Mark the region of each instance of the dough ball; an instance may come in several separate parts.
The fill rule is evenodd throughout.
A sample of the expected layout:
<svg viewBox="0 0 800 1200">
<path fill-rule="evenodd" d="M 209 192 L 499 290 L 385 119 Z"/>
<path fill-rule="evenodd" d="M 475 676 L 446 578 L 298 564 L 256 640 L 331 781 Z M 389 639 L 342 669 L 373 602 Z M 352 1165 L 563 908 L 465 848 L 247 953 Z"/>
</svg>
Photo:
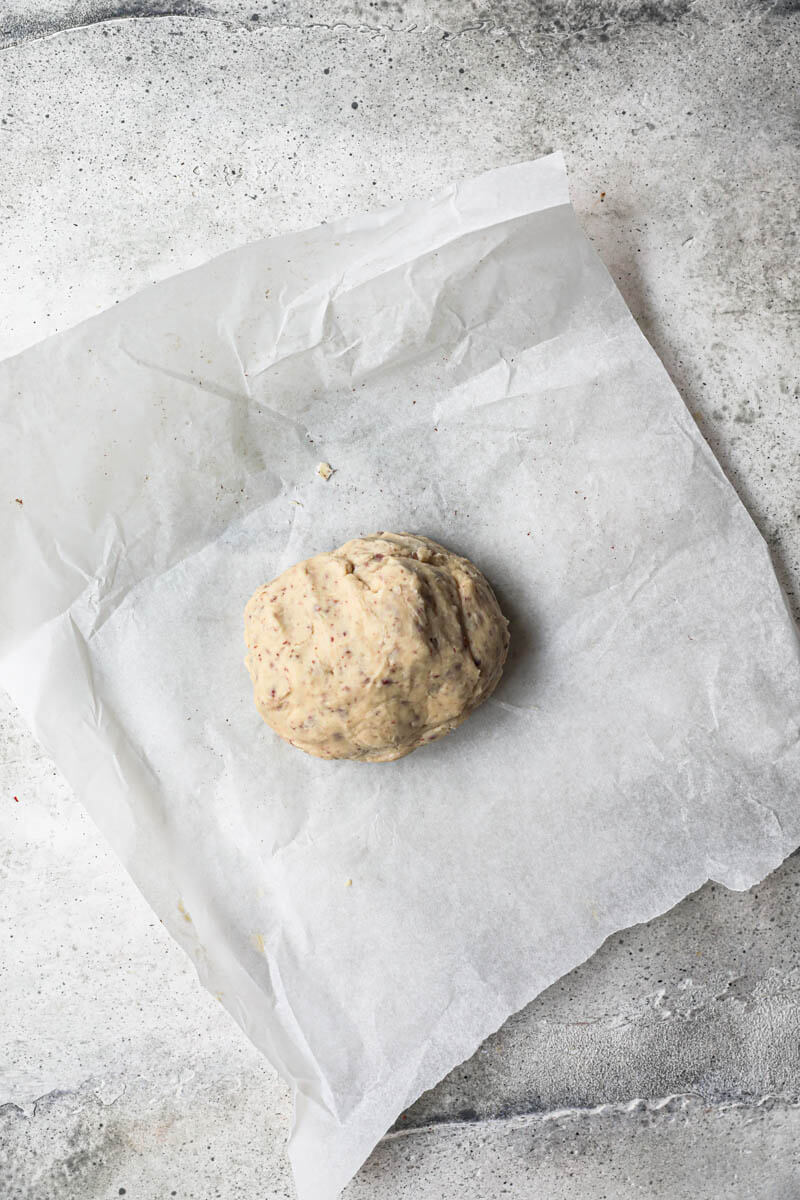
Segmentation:
<svg viewBox="0 0 800 1200">
<path fill-rule="evenodd" d="M 407 534 L 379 533 L 300 562 L 255 592 L 245 609 L 246 664 L 253 680 L 255 704 L 264 720 L 284 739 L 314 756 L 379 762 L 397 759 L 451 731 L 491 694 L 500 679 L 509 641 L 507 622 L 486 579 L 472 563 L 424 537 Z"/>
</svg>

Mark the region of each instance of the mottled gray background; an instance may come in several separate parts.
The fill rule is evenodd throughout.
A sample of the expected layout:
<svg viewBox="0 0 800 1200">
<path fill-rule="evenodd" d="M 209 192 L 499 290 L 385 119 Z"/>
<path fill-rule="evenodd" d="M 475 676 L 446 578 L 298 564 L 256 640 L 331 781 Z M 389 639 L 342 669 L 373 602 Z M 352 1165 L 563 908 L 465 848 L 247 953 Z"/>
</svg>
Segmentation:
<svg viewBox="0 0 800 1200">
<path fill-rule="evenodd" d="M 792 603 L 800 593 L 800 426 L 797 389 L 797 97 L 800 14 L 788 0 L 538 0 L 373 0 L 251 0 L 2 0 L 0 10 L 0 354 L 8 354 L 111 304 L 134 290 L 241 242 L 435 189 L 452 178 L 563 147 L 578 215 L 767 540 Z M 531 1004 L 402 1117 L 350 1187 L 349 1198 L 626 1200 L 630 1197 L 795 1200 L 800 1194 L 800 857 L 794 856 L 765 883 L 742 895 L 709 885 L 658 920 L 611 938 L 596 956 Z M 195 976 L 7 702 L 0 713 L 0 996 L 0 1196 L 5 1200 L 209 1199 L 264 1200 L 293 1195 L 283 1148 L 290 1108 L 287 1092 Z"/>
</svg>

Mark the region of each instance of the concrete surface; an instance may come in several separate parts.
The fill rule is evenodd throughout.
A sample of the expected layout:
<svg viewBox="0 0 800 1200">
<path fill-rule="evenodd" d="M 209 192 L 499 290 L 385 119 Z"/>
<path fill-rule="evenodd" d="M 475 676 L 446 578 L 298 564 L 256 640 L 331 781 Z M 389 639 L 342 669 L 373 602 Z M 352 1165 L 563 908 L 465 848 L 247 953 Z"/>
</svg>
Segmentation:
<svg viewBox="0 0 800 1200">
<path fill-rule="evenodd" d="M 13 352 L 158 279 L 246 240 L 434 189 L 449 179 L 562 146 L 567 156 L 575 205 L 592 238 L 772 549 L 796 615 L 800 564 L 796 326 L 798 309 L 796 93 L 800 16 L 791 0 L 555 0 L 312 1 L 3 0 L 0 17 L 0 355 Z M 800 856 L 795 855 L 761 886 L 740 895 L 709 885 L 662 918 L 611 938 L 596 956 L 531 1004 L 402 1117 L 347 1191 L 350 1197 L 617 1200 L 635 1196 L 788 1200 L 800 1195 Z M 1 887 L 0 1196 L 9 1200 L 284 1197 L 293 1194 L 283 1149 L 290 1107 L 287 1091 L 209 996 L 6 701 L 0 712 Z"/>
</svg>

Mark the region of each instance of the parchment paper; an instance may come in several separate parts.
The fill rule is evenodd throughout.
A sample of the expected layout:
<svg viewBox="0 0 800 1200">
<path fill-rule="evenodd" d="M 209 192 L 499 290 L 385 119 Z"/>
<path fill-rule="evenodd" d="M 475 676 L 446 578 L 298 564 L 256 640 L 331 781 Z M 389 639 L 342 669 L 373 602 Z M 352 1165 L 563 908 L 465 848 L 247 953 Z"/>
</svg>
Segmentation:
<svg viewBox="0 0 800 1200">
<path fill-rule="evenodd" d="M 798 641 L 761 539 L 570 210 L 563 161 L 554 156 L 493 171 L 422 201 L 244 247 L 146 291 L 93 320 L 0 364 L 4 473 L 1 679 L 150 902 L 194 960 L 200 977 L 294 1088 L 297 1109 L 289 1150 L 301 1200 L 333 1200 L 396 1116 L 516 1010 L 592 952 L 610 932 L 664 911 L 710 876 L 735 889 L 755 883 L 800 842 Z M 252 590 L 294 561 L 379 529 L 421 532 L 473 558 L 494 584 L 512 625 L 512 657 L 497 695 L 452 736 L 393 765 L 320 762 L 282 743 L 257 718 L 243 661 L 242 609 Z M 314 473 L 320 459 L 336 468 L 327 484 Z"/>
</svg>

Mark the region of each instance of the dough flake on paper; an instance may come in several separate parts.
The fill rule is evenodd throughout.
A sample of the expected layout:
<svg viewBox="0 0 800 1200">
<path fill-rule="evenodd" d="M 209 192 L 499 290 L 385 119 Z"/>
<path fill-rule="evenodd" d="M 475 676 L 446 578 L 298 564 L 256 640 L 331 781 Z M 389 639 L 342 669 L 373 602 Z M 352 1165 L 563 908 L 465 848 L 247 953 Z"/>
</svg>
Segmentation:
<svg viewBox="0 0 800 1200">
<path fill-rule="evenodd" d="M 246 664 L 253 680 L 255 704 L 263 718 L 278 735 L 313 756 L 377 762 L 395 760 L 451 731 L 492 693 L 500 679 L 509 644 L 508 625 L 489 583 L 474 564 L 425 537 L 381 532 L 300 562 L 254 592 L 245 609 Z"/>
</svg>

